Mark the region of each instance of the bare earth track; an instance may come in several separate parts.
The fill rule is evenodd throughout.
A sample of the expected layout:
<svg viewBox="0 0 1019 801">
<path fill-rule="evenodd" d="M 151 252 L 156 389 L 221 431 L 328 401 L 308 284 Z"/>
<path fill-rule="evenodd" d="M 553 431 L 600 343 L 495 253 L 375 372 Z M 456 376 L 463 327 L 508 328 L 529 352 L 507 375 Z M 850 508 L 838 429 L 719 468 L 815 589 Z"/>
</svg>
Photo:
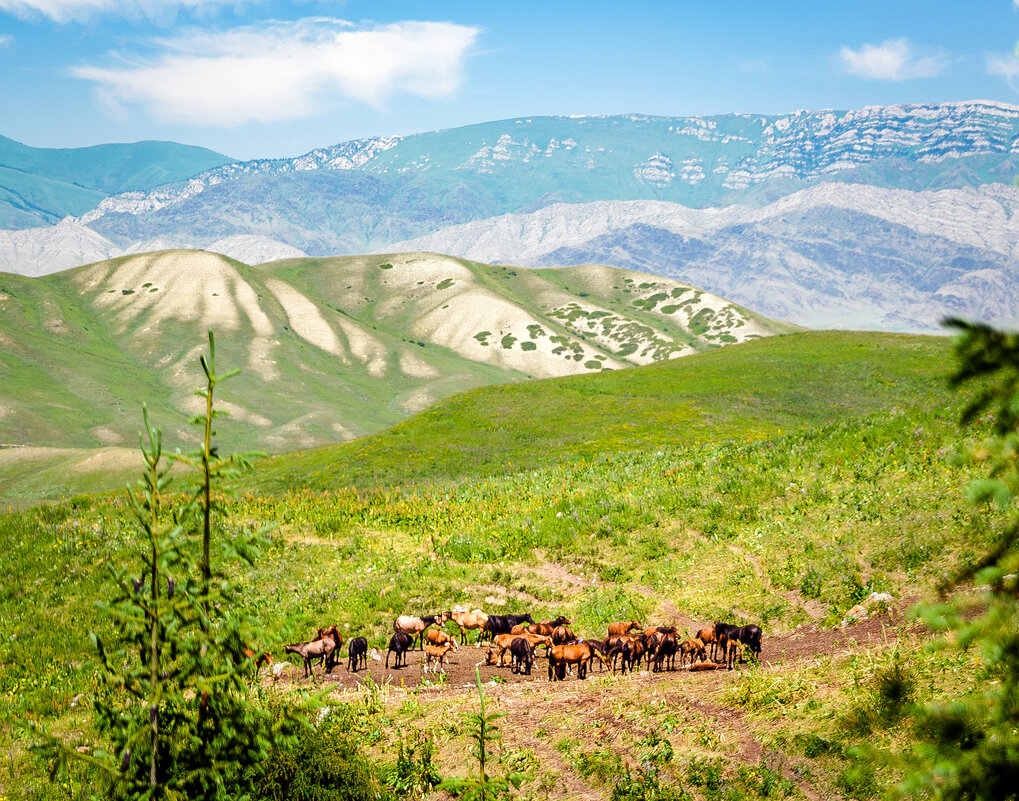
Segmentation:
<svg viewBox="0 0 1019 801">
<path fill-rule="evenodd" d="M 611 786 L 593 776 L 585 779 L 571 767 L 571 756 L 563 751 L 563 740 L 582 738 L 577 747 L 583 752 L 610 746 L 630 769 L 642 763 L 635 745 L 657 725 L 643 713 L 648 703 L 661 712 L 672 712 L 687 726 L 710 732 L 715 744 L 686 754 L 711 758 L 723 755 L 729 763 L 755 767 L 766 763 L 795 785 L 802 797 L 811 801 L 831 797 L 831 788 L 812 784 L 810 769 L 801 756 L 767 747 L 755 734 L 742 709 L 717 703 L 718 692 L 737 679 L 741 670 L 676 671 L 657 674 L 642 671 L 615 678 L 608 685 L 601 679 L 610 675 L 595 667 L 584 682 L 570 675 L 565 682 L 548 682 L 545 659 L 537 659 L 530 677 L 483 664 L 487 648 L 469 645 L 452 654 L 444 680 L 422 671 L 423 653 L 410 651 L 408 667 L 387 670 L 383 661 L 372 660 L 356 675 L 347 671 L 345 659 L 328 675 L 317 667 L 314 679 L 302 679 L 300 666 L 289 665 L 275 680 L 277 686 L 334 688 L 341 697 L 354 699 L 374 686 L 388 701 L 433 704 L 454 717 L 476 706 L 475 666 L 480 672 L 486 697 L 493 707 L 508 714 L 500 722 L 503 749 L 529 752 L 539 761 L 543 773 L 555 776 L 554 788 L 546 788 L 550 801 L 605 799 Z M 839 629 L 804 628 L 786 635 L 764 638 L 760 670 L 778 674 L 787 669 L 797 670 L 823 660 L 890 648 L 905 634 L 926 636 L 927 630 L 919 623 L 904 625 L 899 615 L 870 618 Z M 471 759 L 459 737 L 443 743 L 444 771 L 461 774 Z M 262 683 L 268 685 L 274 682 L 263 670 Z"/>
<path fill-rule="evenodd" d="M 436 686 L 434 674 L 422 672 L 424 659 L 421 650 L 408 651 L 408 666 L 397 669 L 392 666 L 396 655 L 390 657 L 390 669 L 385 667 L 386 651 L 376 651 L 382 660 L 369 659 L 367 668 L 354 673 L 346 671 L 346 643 L 341 647 L 344 657 L 329 674 L 316 667 L 315 681 L 323 686 L 336 685 L 337 689 L 351 689 L 361 687 L 369 675 L 376 684 L 388 684 L 395 687 L 416 688 L 425 680 L 432 685 L 429 689 L 434 692 L 451 692 L 475 687 L 475 666 L 479 668 L 482 682 L 494 681 L 498 684 L 539 683 L 548 690 L 546 661 L 541 657 L 536 661 L 531 675 L 514 674 L 507 668 L 484 665 L 487 646 L 479 648 L 472 644 L 477 632 L 468 635 L 472 642 L 449 654 L 445 680 Z M 841 629 L 826 630 L 813 626 L 779 637 L 764 637 L 761 664 L 765 668 L 841 654 L 889 644 L 898 637 L 898 628 L 885 617 L 874 617 Z M 301 677 L 301 667 L 292 664 L 277 678 L 277 685 L 303 685 L 312 681 Z M 684 669 L 676 673 L 688 674 L 691 681 L 717 681 L 716 676 L 726 676 L 728 670 L 694 672 Z M 564 683 L 552 683 L 551 687 L 565 687 L 577 681 L 572 675 Z M 643 677 L 653 682 L 657 676 L 638 673 L 633 675 L 633 681 Z M 262 681 L 267 684 L 273 683 L 263 670 Z M 599 668 L 594 668 L 592 675 L 597 676 Z"/>
</svg>

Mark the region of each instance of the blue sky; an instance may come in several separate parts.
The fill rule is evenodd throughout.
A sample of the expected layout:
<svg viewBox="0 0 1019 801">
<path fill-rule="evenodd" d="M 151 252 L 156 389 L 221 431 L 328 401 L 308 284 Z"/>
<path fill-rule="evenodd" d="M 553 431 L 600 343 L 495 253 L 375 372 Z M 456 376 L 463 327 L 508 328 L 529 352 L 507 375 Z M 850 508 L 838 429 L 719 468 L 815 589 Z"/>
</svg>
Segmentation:
<svg viewBox="0 0 1019 801">
<path fill-rule="evenodd" d="M 223 0 L 0 0 L 0 134 L 40 147 L 65 147 L 160 138 L 205 146 L 238 158 L 295 156 L 316 147 L 362 137 L 411 133 L 518 116 L 632 113 L 679 116 L 740 112 L 774 114 L 796 110 L 983 99 L 1019 104 L 1019 0 L 758 0 L 630 2 L 442 2 Z"/>
</svg>

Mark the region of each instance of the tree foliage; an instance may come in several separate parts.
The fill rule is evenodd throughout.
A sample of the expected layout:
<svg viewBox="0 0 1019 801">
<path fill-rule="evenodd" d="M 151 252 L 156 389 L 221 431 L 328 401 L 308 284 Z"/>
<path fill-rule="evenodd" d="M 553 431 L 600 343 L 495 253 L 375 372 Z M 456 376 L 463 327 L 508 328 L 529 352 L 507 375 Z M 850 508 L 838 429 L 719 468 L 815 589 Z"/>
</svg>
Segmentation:
<svg viewBox="0 0 1019 801">
<path fill-rule="evenodd" d="M 513 790 L 518 789 L 526 777 L 521 773 L 512 772 L 504 776 L 489 775 L 489 765 L 491 758 L 489 745 L 501 740 L 501 735 L 495 721 L 505 716 L 505 712 L 487 713 L 479 671 L 476 666 L 476 684 L 479 700 L 479 711 L 465 715 L 468 735 L 475 743 L 473 754 L 478 762 L 478 775 L 448 779 L 439 786 L 456 796 L 472 801 L 496 801 L 501 798 L 510 798 Z"/>
<path fill-rule="evenodd" d="M 973 397 L 964 410 L 963 421 L 989 424 L 990 436 L 968 455 L 983 465 L 985 475 L 970 486 L 969 493 L 973 504 L 994 503 L 1005 513 L 986 554 L 955 576 L 951 589 L 972 582 L 976 593 L 961 593 L 954 601 L 927 608 L 922 615 L 932 627 L 954 634 L 954 646 L 974 653 L 975 690 L 948 703 L 928 706 L 916 716 L 917 743 L 912 756 L 917 766 L 901 789 L 908 795 L 925 795 L 952 801 L 1019 798 L 1019 559 L 1019 504 L 1015 503 L 1019 492 L 1019 335 L 956 319 L 945 322 L 957 331 L 956 346 L 958 365 L 951 383 L 974 388 Z"/>
<path fill-rule="evenodd" d="M 214 338 L 209 332 L 209 357 L 201 357 L 207 385 L 198 394 L 207 400 L 205 413 L 194 420 L 205 429 L 202 449 L 191 456 L 165 458 L 161 432 L 152 426 L 143 408 L 145 431 L 140 440 L 145 472 L 127 494 L 140 542 L 134 566 L 112 570 L 114 594 L 98 611 L 116 621 L 119 636 L 109 643 L 92 634 L 102 664 L 102 685 L 94 701 L 95 725 L 109 747 L 81 755 L 50 736 L 39 749 L 52 758 L 54 775 L 61 773 L 72 759 L 86 759 L 104 778 L 101 797 L 120 799 L 227 799 L 247 795 L 246 768 L 261 761 L 278 735 L 295 726 L 295 720 L 275 720 L 254 696 L 249 680 L 254 671 L 250 645 L 260 640 L 257 623 L 239 612 L 224 568 L 230 561 L 254 559 L 264 538 L 260 532 L 234 532 L 228 539 L 222 530 L 223 511 L 217 490 L 221 480 L 246 465 L 246 458 L 220 457 L 213 444 L 214 390 L 216 383 Z M 172 462 L 181 461 L 200 469 L 199 489 L 192 495 L 170 494 Z"/>
</svg>

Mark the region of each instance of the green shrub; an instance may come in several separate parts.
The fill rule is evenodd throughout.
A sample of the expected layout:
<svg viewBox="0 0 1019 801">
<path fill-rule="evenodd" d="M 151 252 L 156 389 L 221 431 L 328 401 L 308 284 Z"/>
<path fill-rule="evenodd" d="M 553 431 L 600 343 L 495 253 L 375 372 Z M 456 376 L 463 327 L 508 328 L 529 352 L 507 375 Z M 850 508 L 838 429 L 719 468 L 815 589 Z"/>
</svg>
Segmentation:
<svg viewBox="0 0 1019 801">
<path fill-rule="evenodd" d="M 572 761 L 573 768 L 580 776 L 586 779 L 595 778 L 603 782 L 619 774 L 621 766 L 620 757 L 610 749 L 595 749 L 597 750 L 577 754 Z"/>
<path fill-rule="evenodd" d="M 867 799 L 875 797 L 878 793 L 880 788 L 874 767 L 867 760 L 854 760 L 853 764 L 840 773 L 836 781 L 837 786 L 850 798 L 861 799 Z"/>
<path fill-rule="evenodd" d="M 613 787 L 611 801 L 693 801 L 693 796 L 682 787 L 676 788 L 661 785 L 657 769 L 649 765 L 632 772 L 628 769 Z"/>
<path fill-rule="evenodd" d="M 360 752 L 356 745 L 348 736 L 342 716 L 327 716 L 321 724 L 307 730 L 292 744 L 274 749 L 252 772 L 253 798 L 268 801 L 382 801 L 394 797 L 380 779 L 379 772 Z"/>
<path fill-rule="evenodd" d="M 385 782 L 388 787 L 402 797 L 418 798 L 423 796 L 443 780 L 432 760 L 437 751 L 431 738 L 417 733 L 411 738 L 401 738 L 398 745 L 397 761 L 385 774 Z"/>
<path fill-rule="evenodd" d="M 797 745 L 801 748 L 804 755 L 809 758 L 815 758 L 828 755 L 841 755 L 843 751 L 842 747 L 835 741 L 829 740 L 814 734 L 799 734 L 794 738 Z"/>
</svg>

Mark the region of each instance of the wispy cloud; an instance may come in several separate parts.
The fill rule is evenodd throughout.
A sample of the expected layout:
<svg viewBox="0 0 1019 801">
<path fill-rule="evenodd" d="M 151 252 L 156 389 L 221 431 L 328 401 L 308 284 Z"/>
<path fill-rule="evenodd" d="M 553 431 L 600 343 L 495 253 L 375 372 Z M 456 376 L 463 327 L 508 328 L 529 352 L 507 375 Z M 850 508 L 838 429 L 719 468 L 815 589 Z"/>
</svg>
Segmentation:
<svg viewBox="0 0 1019 801">
<path fill-rule="evenodd" d="M 756 74 L 764 74 L 769 72 L 771 68 L 770 60 L 763 58 L 748 58 L 737 62 L 735 67 L 738 72 Z"/>
<path fill-rule="evenodd" d="M 4 48 L 12 46 L 14 43 L 14 36 L 7 34 L 0 34 L 0 48 Z"/>
<path fill-rule="evenodd" d="M 224 6 L 241 5 L 243 0 L 0 0 L 0 11 L 8 12 L 25 19 L 43 16 L 58 22 L 67 22 L 73 20 L 84 20 L 101 16 L 114 16 L 132 18 L 172 18 L 180 8 L 199 13 Z"/>
<path fill-rule="evenodd" d="M 856 50 L 847 46 L 840 49 L 840 57 L 843 64 L 850 73 L 862 77 L 875 80 L 899 81 L 918 78 L 926 78 L 938 76 L 946 69 L 951 60 L 946 54 L 939 52 L 919 52 L 907 38 L 888 39 L 878 45 L 866 44 Z"/>
<path fill-rule="evenodd" d="M 74 76 L 97 83 L 106 100 L 116 106 L 139 104 L 162 121 L 210 126 L 232 126 L 254 121 L 266 123 L 314 116 L 324 102 L 338 98 L 352 99 L 377 108 L 397 92 L 432 98 L 452 95 L 461 83 L 464 58 L 480 32 L 477 28 L 438 22 L 402 22 L 372 27 L 360 27 L 338 19 L 310 18 L 289 22 L 270 22 L 218 34 L 198 32 L 155 43 L 162 52 L 153 59 L 128 61 L 117 67 L 82 66 L 73 70 Z"/>
<path fill-rule="evenodd" d="M 1019 91 L 1019 56 L 1014 52 L 1006 55 L 996 54 L 990 54 L 986 56 L 986 67 L 988 74 L 1004 77 L 1014 91 Z M 1019 0 L 1014 0 L 1018 6 Z"/>
</svg>

